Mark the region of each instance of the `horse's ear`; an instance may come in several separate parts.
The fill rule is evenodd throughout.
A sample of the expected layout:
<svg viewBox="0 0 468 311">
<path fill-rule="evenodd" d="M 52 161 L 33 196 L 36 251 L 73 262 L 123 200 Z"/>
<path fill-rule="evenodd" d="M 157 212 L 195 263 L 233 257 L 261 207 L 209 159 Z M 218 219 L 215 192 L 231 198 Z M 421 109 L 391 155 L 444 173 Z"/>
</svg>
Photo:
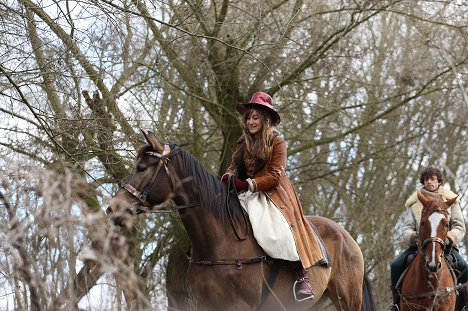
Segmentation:
<svg viewBox="0 0 468 311">
<path fill-rule="evenodd" d="M 424 205 L 422 206 L 427 206 L 429 204 L 429 200 L 421 193 L 418 189 L 417 194 L 419 201 Z"/>
<path fill-rule="evenodd" d="M 140 128 L 140 130 L 144 136 L 146 140 L 148 140 L 146 131 L 145 130 Z"/>
<path fill-rule="evenodd" d="M 457 196 L 453 198 L 448 200 L 445 202 L 447 206 L 450 206 L 455 203 L 458 197 L 459 196 Z"/>
<path fill-rule="evenodd" d="M 150 131 L 146 132 L 142 129 L 140 129 L 145 137 L 146 140 L 148 144 L 152 146 L 153 149 L 157 152 L 161 153 L 163 152 L 163 148 L 162 144 L 159 143 L 155 136 L 153 132 Z"/>
</svg>

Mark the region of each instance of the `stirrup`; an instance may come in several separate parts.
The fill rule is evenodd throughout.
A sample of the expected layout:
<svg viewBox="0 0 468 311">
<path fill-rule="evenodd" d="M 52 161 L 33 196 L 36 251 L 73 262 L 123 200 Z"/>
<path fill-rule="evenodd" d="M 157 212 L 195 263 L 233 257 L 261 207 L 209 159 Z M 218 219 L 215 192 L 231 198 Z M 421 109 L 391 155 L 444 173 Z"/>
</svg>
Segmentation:
<svg viewBox="0 0 468 311">
<path fill-rule="evenodd" d="M 400 309 L 398 305 L 396 304 L 390 304 L 390 306 L 389 304 L 385 310 L 388 311 L 399 311 Z M 464 311 L 463 309 L 462 311 Z"/>
<path fill-rule="evenodd" d="M 303 282 L 302 278 L 301 280 L 296 280 L 293 285 L 293 289 L 294 299 L 298 302 L 300 302 L 311 299 L 313 300 L 315 297 L 315 295 L 311 288 L 310 290 L 311 292 L 311 294 L 310 295 L 303 298 L 298 298 L 296 292 L 296 287 L 298 283 Z"/>
</svg>

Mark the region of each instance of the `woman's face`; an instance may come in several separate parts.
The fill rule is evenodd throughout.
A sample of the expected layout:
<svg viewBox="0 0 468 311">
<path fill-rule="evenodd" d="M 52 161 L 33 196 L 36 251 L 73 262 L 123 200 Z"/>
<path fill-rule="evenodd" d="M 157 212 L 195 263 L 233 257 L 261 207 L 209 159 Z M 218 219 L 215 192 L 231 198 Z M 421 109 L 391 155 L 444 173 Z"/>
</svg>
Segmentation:
<svg viewBox="0 0 468 311">
<path fill-rule="evenodd" d="M 262 116 L 259 112 L 254 109 L 247 113 L 248 114 L 245 121 L 246 126 L 250 134 L 254 135 L 258 133 L 262 130 L 263 123 L 262 122 L 263 117 Z"/>
</svg>

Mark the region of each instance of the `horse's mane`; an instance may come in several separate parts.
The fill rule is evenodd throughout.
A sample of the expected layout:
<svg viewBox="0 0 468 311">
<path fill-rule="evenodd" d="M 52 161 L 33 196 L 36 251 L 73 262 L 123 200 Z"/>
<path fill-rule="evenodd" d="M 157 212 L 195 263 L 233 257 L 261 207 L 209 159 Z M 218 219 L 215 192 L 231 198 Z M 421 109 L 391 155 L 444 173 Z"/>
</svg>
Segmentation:
<svg viewBox="0 0 468 311">
<path fill-rule="evenodd" d="M 197 188 L 200 200 L 206 208 L 216 215 L 224 224 L 228 224 L 229 218 L 228 209 L 234 221 L 242 219 L 241 213 L 243 212 L 242 208 L 235 208 L 235 205 L 226 206 L 227 186 L 211 173 L 192 155 L 180 147 L 176 146 L 179 150 L 179 156 L 187 175 L 192 177 Z"/>
<path fill-rule="evenodd" d="M 234 221 L 242 219 L 241 210 L 232 206 L 226 207 L 227 187 L 216 177 L 212 174 L 191 154 L 179 146 L 173 143 L 169 143 L 172 152 L 168 156 L 169 158 L 177 156 L 180 161 L 181 166 L 187 177 L 192 177 L 193 179 L 192 184 L 196 186 L 198 191 L 199 201 L 202 203 L 203 207 L 213 213 L 224 224 L 228 224 L 229 220 L 228 207 Z M 137 158 L 141 158 L 147 151 L 154 151 L 150 145 L 145 145 L 138 150 L 137 154 Z"/>
</svg>

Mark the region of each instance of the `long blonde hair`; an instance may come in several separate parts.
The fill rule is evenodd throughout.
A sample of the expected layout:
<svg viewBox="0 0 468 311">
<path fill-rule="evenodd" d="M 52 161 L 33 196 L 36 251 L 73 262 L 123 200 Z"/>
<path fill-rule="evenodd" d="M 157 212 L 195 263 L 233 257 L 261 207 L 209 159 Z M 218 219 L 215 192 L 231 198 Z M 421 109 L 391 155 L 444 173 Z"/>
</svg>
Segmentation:
<svg viewBox="0 0 468 311">
<path fill-rule="evenodd" d="M 246 110 L 242 117 L 244 129 L 244 133 L 246 150 L 249 154 L 255 155 L 259 159 L 268 160 L 271 155 L 271 141 L 273 137 L 274 129 L 272 125 L 272 119 L 270 115 L 266 110 L 262 109 L 251 108 Z M 250 133 L 246 124 L 247 120 L 255 111 L 260 115 L 261 119 L 262 127 L 261 132 L 254 135 L 250 134 Z"/>
</svg>

